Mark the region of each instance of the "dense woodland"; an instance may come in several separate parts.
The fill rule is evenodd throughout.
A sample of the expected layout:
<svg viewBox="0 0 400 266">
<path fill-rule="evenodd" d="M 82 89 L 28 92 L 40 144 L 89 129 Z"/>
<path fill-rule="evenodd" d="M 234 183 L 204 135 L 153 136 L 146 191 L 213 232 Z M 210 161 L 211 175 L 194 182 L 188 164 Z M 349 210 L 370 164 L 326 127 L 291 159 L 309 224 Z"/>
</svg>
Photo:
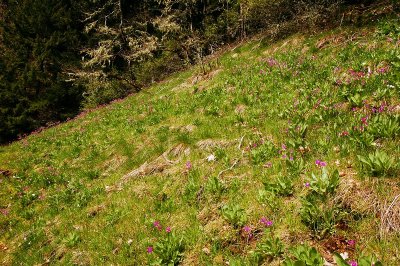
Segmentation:
<svg viewBox="0 0 400 266">
<path fill-rule="evenodd" d="M 3 0 L 0 7 L 0 142 L 7 142 L 46 125 L 73 117 L 82 110 L 95 107 L 139 90 L 150 83 L 159 80 L 173 72 L 204 60 L 205 56 L 212 54 L 225 45 L 248 37 L 258 33 L 264 33 L 267 40 L 275 39 L 299 30 L 316 31 L 318 28 L 340 23 L 355 23 L 349 18 L 341 15 L 353 4 L 363 7 L 375 1 L 305 0 L 301 1 L 287 0 L 142 0 L 138 1 L 118 0 L 97 0 L 83 1 L 61 0 Z"/>
</svg>

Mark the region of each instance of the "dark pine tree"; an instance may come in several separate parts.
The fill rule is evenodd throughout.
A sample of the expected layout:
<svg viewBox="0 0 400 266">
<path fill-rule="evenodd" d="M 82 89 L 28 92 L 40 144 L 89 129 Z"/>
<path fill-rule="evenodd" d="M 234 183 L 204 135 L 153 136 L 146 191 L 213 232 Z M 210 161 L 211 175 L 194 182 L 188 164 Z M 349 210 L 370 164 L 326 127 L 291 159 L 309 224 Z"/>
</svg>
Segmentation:
<svg viewBox="0 0 400 266">
<path fill-rule="evenodd" d="M 47 123 L 73 116 L 78 112 L 82 93 L 82 89 L 69 81 L 68 71 L 79 66 L 79 57 L 80 27 L 77 13 L 71 0 L 9 0 L 4 2 L 3 9 L 0 19 L 1 23 L 0 32 L 2 36 L 0 40 L 0 142 L 4 143 Z"/>
</svg>

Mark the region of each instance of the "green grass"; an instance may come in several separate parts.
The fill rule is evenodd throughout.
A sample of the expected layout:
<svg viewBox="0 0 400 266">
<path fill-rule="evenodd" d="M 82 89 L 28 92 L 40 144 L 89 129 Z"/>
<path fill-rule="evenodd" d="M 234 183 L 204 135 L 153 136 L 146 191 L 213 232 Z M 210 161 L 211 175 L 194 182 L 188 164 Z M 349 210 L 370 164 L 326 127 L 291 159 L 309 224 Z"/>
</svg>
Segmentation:
<svg viewBox="0 0 400 266">
<path fill-rule="evenodd" d="M 180 262 L 187 265 L 222 265 L 230 261 L 230 265 L 279 264 L 285 261 L 301 259 L 290 250 L 303 248 L 303 242 L 317 249 L 328 261 L 332 261 L 332 253 L 348 251 L 351 260 L 373 254 L 386 265 L 395 265 L 399 260 L 400 232 L 393 230 L 382 233 L 381 212 L 375 210 L 360 212 L 356 202 L 366 200 L 362 193 L 370 190 L 371 204 L 380 203 L 378 210 L 385 210 L 384 203 L 390 204 L 398 193 L 400 146 L 399 118 L 400 58 L 398 22 L 389 18 L 366 28 L 343 28 L 313 36 L 295 35 L 269 46 L 260 41 L 250 42 L 222 55 L 206 75 L 201 74 L 200 67 L 191 69 L 130 97 L 82 115 L 73 120 L 0 148 L 0 169 L 10 171 L 0 178 L 0 262 L 6 265 L 65 264 L 138 264 Z M 339 185 L 331 185 L 328 193 L 323 193 L 327 180 L 312 182 L 312 189 L 305 186 L 314 173 L 317 179 L 321 174 L 321 168 L 315 164 L 316 160 L 325 161 L 329 172 L 340 171 Z M 122 177 L 147 162 L 157 168 L 126 180 Z M 392 159 L 366 158 L 377 151 Z M 264 216 L 274 224 L 267 228 L 259 221 Z M 341 238 L 342 246 L 328 245 Z M 356 240 L 355 247 L 347 245 L 346 240 Z M 352 188 L 361 193 L 343 193 Z M 215 154 L 215 160 L 206 160 L 210 154 Z M 147 247 L 154 247 L 153 253 L 147 254 Z M 160 224 L 160 231 L 153 225 L 157 220 Z M 323 38 L 327 44 L 317 48 Z M 167 226 L 171 227 L 172 233 L 165 232 Z M 191 84 L 196 75 L 200 81 Z"/>
</svg>

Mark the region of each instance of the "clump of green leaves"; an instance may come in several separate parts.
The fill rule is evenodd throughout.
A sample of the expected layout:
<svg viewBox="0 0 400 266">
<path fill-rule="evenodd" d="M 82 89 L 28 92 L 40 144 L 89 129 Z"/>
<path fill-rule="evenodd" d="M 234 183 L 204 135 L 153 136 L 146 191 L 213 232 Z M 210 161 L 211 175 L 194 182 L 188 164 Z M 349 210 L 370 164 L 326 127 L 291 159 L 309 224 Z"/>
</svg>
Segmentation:
<svg viewBox="0 0 400 266">
<path fill-rule="evenodd" d="M 274 258 L 282 256 L 284 252 L 284 246 L 282 242 L 278 237 L 273 237 L 271 234 L 270 236 L 261 242 L 257 244 L 256 249 L 254 252 L 254 256 L 258 257 L 258 261 L 263 260 L 269 258 Z"/>
<path fill-rule="evenodd" d="M 307 245 L 300 245 L 290 249 L 291 254 L 293 255 L 294 259 L 287 259 L 284 261 L 284 265 L 287 266 L 320 266 L 324 265 L 324 261 L 323 257 L 319 254 L 317 250 L 313 247 L 312 248 Z"/>
<path fill-rule="evenodd" d="M 206 185 L 206 191 L 210 192 L 213 195 L 217 197 L 221 196 L 221 194 L 227 190 L 227 189 L 226 185 L 222 181 L 218 179 L 219 178 L 215 176 L 210 178 L 209 178 Z"/>
<path fill-rule="evenodd" d="M 371 153 L 370 152 L 367 156 L 363 156 L 359 155 L 357 156 L 361 164 L 362 170 L 363 170 L 369 174 L 376 177 L 390 175 L 395 168 L 396 166 L 393 158 L 391 158 L 388 154 L 383 151 L 376 150 L 375 152 Z"/>
<path fill-rule="evenodd" d="M 334 193 L 335 190 L 339 184 L 339 174 L 338 170 L 333 171 L 330 175 L 326 168 L 322 168 L 322 172 L 320 175 L 316 175 L 312 173 L 310 181 L 309 180 L 310 185 L 310 189 L 316 194 L 323 196 Z"/>
<path fill-rule="evenodd" d="M 344 214 L 337 205 L 327 203 L 316 199 L 306 198 L 302 200 L 302 206 L 300 211 L 300 215 L 302 222 L 310 228 L 315 237 L 322 239 L 327 235 L 333 234 L 335 231 L 336 224 L 344 218 Z"/>
<path fill-rule="evenodd" d="M 280 202 L 278 197 L 273 192 L 265 190 L 266 189 L 262 189 L 258 191 L 258 195 L 257 198 L 260 203 L 268 205 L 269 208 L 273 211 L 277 211 L 279 208 Z"/>
<path fill-rule="evenodd" d="M 268 181 L 264 182 L 264 184 L 265 190 L 270 191 L 276 194 L 276 195 L 285 196 L 289 196 L 293 194 L 293 182 L 288 176 L 279 175 L 274 182 Z"/>
<path fill-rule="evenodd" d="M 368 132 L 369 132 L 376 138 L 393 138 L 399 135 L 400 133 L 400 120 L 399 116 L 376 116 L 371 120 L 369 125 L 368 128 Z"/>
<path fill-rule="evenodd" d="M 261 145 L 251 150 L 251 156 L 250 154 L 253 163 L 257 165 L 260 164 L 264 163 L 268 160 L 274 157 L 277 153 L 277 149 L 273 143 L 268 141 Z"/>
<path fill-rule="evenodd" d="M 177 237 L 175 232 L 169 232 L 166 237 L 160 239 L 154 246 L 154 253 L 156 257 L 150 265 L 175 265 L 179 264 L 183 256 L 184 248 L 184 241 L 183 237 Z"/>
<path fill-rule="evenodd" d="M 288 169 L 291 174 L 291 176 L 297 176 L 301 173 L 302 173 L 305 167 L 305 163 L 302 157 L 298 158 L 293 158 L 292 160 L 288 159 L 286 161 L 286 165 Z"/>
<path fill-rule="evenodd" d="M 222 214 L 225 219 L 234 226 L 237 227 L 243 226 L 247 221 L 247 216 L 245 210 L 242 208 L 237 204 L 229 204 L 222 207 Z"/>
</svg>

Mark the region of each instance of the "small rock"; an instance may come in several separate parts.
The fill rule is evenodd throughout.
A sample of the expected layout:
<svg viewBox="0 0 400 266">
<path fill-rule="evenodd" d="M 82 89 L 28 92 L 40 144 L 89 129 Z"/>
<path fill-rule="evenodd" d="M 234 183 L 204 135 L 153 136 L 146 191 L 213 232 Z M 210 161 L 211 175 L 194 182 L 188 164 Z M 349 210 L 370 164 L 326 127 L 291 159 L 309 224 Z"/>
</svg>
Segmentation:
<svg viewBox="0 0 400 266">
<path fill-rule="evenodd" d="M 202 249 L 203 252 L 208 255 L 210 254 L 210 250 L 206 247 Z"/>
</svg>

